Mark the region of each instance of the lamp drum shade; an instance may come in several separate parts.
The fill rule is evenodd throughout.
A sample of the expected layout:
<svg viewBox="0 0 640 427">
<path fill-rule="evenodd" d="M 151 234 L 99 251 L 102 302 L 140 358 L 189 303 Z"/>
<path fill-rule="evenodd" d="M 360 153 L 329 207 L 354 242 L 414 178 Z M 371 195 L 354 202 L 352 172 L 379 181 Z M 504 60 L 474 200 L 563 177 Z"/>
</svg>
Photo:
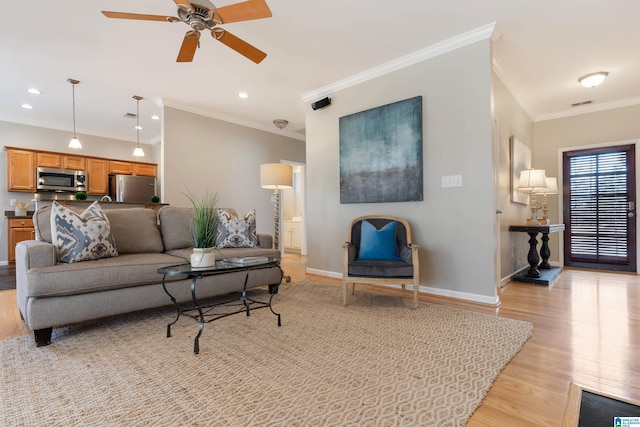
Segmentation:
<svg viewBox="0 0 640 427">
<path fill-rule="evenodd" d="M 270 189 L 293 188 L 293 169 L 291 165 L 276 163 L 260 164 L 260 182 L 262 188 Z"/>
</svg>

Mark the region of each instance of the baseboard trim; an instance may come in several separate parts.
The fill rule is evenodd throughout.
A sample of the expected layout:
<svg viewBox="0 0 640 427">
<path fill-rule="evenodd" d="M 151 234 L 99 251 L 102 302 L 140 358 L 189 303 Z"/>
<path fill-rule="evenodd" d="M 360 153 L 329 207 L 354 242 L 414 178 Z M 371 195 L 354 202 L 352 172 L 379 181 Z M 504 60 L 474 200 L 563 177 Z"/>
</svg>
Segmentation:
<svg viewBox="0 0 640 427">
<path fill-rule="evenodd" d="M 490 305 L 495 307 L 499 306 L 500 301 L 498 296 L 492 297 L 481 295 L 455 291 L 444 289 L 424 286 L 420 285 L 419 288 L 419 292 L 450 298 L 468 301 Z M 338 279 L 342 280 L 343 276 L 342 273 L 339 273 L 316 269 L 307 268 L 306 273 Z M 400 285 L 389 285 L 387 286 L 400 288 Z"/>
</svg>

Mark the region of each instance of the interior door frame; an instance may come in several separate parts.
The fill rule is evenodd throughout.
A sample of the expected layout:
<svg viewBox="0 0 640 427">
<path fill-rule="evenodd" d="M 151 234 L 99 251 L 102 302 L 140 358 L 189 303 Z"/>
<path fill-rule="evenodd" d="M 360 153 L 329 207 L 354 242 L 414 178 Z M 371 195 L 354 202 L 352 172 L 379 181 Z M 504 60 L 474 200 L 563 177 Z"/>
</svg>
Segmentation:
<svg viewBox="0 0 640 427">
<path fill-rule="evenodd" d="M 558 188 L 564 188 L 563 175 L 563 153 L 568 152 L 582 150 L 596 149 L 626 145 L 634 145 L 636 152 L 635 160 L 636 176 L 636 189 L 635 200 L 638 201 L 638 192 L 640 189 L 640 173 L 638 173 L 640 165 L 640 157 L 637 153 L 640 141 L 639 139 L 631 139 L 629 140 L 623 140 L 606 142 L 586 145 L 563 147 L 558 149 L 557 157 L 558 167 L 557 165 Z M 558 250 L 560 267 L 564 267 L 564 239 L 559 239 L 559 246 Z M 564 206 L 563 197 L 559 193 L 558 202 L 558 218 L 563 218 Z M 636 250 L 636 266 L 640 266 L 640 250 Z M 638 229 L 638 213 L 635 216 L 636 234 Z M 635 273 L 640 275 L 640 268 L 637 268 Z M 638 239 L 636 235 L 636 245 L 638 245 Z"/>
</svg>

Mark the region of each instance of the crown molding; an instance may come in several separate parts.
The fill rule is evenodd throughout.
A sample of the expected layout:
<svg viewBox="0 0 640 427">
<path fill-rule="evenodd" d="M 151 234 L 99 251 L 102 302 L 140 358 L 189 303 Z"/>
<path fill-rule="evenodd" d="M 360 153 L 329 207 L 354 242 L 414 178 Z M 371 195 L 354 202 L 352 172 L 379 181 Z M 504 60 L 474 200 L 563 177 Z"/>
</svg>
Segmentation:
<svg viewBox="0 0 640 427">
<path fill-rule="evenodd" d="M 304 102 L 310 102 L 317 98 L 323 98 L 333 93 L 367 81 L 390 73 L 409 66 L 460 48 L 476 42 L 482 40 L 492 37 L 495 26 L 495 22 L 486 25 L 443 41 L 428 47 L 380 65 L 370 69 L 301 95 Z"/>
<path fill-rule="evenodd" d="M 534 120 L 535 115 L 532 112 L 526 100 L 526 96 L 524 94 L 517 85 L 515 85 L 507 72 L 501 64 L 496 57 L 492 57 L 493 70 L 496 75 L 505 86 L 507 89 L 513 96 L 531 120 Z"/>
</svg>

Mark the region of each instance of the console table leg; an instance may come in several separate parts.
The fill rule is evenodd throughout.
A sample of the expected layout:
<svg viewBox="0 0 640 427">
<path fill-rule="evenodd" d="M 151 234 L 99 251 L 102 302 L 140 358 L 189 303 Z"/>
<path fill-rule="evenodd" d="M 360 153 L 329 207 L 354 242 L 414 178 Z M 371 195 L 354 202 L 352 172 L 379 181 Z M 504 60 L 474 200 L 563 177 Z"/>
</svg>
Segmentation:
<svg viewBox="0 0 640 427">
<path fill-rule="evenodd" d="M 539 266 L 540 269 L 552 269 L 548 261 L 550 254 L 550 249 L 548 245 L 549 237 L 548 233 L 542 232 L 542 243 L 540 251 L 540 256 L 542 260 Z"/>
<path fill-rule="evenodd" d="M 537 250 L 537 237 L 538 231 L 534 232 L 528 232 L 530 237 L 529 242 L 530 247 L 527 259 L 529 263 L 530 267 L 525 276 L 537 278 L 541 276 L 537 266 L 539 262 L 539 258 Z"/>
</svg>

